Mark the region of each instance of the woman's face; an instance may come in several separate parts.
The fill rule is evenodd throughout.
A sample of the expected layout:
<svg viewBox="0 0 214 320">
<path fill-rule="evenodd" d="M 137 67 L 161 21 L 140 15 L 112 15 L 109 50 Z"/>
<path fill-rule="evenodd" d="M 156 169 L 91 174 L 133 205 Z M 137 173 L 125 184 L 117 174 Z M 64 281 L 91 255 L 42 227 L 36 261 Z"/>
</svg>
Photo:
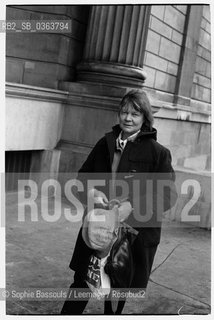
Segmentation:
<svg viewBox="0 0 214 320">
<path fill-rule="evenodd" d="M 131 104 L 126 104 L 121 110 L 119 114 L 119 124 L 121 128 L 123 131 L 123 138 L 126 139 L 131 135 L 140 130 L 144 121 L 144 117 L 143 114 L 138 111 L 135 110 Z"/>
</svg>

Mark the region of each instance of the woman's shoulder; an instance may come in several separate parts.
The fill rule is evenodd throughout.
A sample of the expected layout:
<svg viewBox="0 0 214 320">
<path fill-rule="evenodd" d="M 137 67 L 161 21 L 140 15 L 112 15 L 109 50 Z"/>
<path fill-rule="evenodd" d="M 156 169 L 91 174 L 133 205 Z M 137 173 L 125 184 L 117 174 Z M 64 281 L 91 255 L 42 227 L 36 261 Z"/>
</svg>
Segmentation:
<svg viewBox="0 0 214 320">
<path fill-rule="evenodd" d="M 169 149 L 168 148 L 157 141 L 154 141 L 153 139 L 153 144 L 156 149 L 160 152 L 167 153 L 169 152 Z"/>
<path fill-rule="evenodd" d="M 106 137 L 104 136 L 102 137 L 98 140 L 97 141 L 95 145 L 100 145 L 105 143 L 106 141 Z"/>
<path fill-rule="evenodd" d="M 109 141 L 113 141 L 117 138 L 116 137 L 118 134 L 117 129 L 118 129 L 117 127 L 119 126 L 115 126 L 112 128 L 114 129 L 108 132 L 97 141 L 96 146 L 107 145 L 105 144 Z"/>
<path fill-rule="evenodd" d="M 162 152 L 167 151 L 165 152 L 169 151 L 167 147 L 163 145 L 159 142 L 152 136 L 148 135 L 149 136 L 143 137 L 143 136 L 137 139 L 138 142 L 140 142 L 140 145 L 144 146 L 145 144 L 149 145 L 154 148 L 158 151 L 164 151 Z"/>
<path fill-rule="evenodd" d="M 107 144 L 107 141 L 105 136 L 101 137 L 95 144 L 93 150 L 96 151 L 100 152 L 101 149 L 106 148 Z"/>
<path fill-rule="evenodd" d="M 159 142 L 153 139 L 146 139 L 146 142 L 144 139 L 144 141 L 142 140 L 141 146 L 142 152 L 145 152 L 145 148 L 148 152 L 149 150 L 153 155 L 154 158 L 159 159 L 163 157 L 164 158 L 168 156 L 170 156 L 170 151 L 167 147 L 163 145 Z"/>
</svg>

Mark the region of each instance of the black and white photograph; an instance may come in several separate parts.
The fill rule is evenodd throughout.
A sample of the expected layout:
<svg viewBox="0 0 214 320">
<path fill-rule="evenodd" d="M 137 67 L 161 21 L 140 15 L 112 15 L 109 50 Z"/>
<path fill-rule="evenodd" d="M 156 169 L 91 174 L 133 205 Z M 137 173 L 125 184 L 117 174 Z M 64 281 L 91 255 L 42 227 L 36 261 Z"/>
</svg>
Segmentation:
<svg viewBox="0 0 214 320">
<path fill-rule="evenodd" d="M 210 2 L 173 2 L 151 3 L 147 1 L 123 2 L 81 2 L 67 1 L 60 3 L 7 1 L 4 7 L 5 19 L 0 21 L 1 38 L 5 41 L 4 117 L 3 169 L 1 173 L 1 230 L 5 235 L 5 276 L 0 288 L 1 316 L 61 316 L 97 316 L 120 315 L 151 316 L 190 316 L 211 318 L 211 237 L 212 154 L 211 71 L 211 26 L 212 6 Z"/>
</svg>

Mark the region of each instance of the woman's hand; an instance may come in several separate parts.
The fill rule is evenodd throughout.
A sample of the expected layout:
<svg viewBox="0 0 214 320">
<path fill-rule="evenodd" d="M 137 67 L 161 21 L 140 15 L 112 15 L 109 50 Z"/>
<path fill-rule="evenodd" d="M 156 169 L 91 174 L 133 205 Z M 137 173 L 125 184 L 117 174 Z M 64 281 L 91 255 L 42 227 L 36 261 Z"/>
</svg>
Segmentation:
<svg viewBox="0 0 214 320">
<path fill-rule="evenodd" d="M 130 202 L 128 201 L 122 201 L 118 209 L 119 211 L 119 221 L 122 222 L 126 220 L 129 216 L 133 210 L 133 209 Z"/>
<path fill-rule="evenodd" d="M 89 200 L 93 201 L 93 203 L 99 204 L 103 206 L 104 208 L 108 206 L 108 200 L 106 196 L 103 192 L 98 190 L 94 188 L 90 190 L 88 194 Z"/>
</svg>

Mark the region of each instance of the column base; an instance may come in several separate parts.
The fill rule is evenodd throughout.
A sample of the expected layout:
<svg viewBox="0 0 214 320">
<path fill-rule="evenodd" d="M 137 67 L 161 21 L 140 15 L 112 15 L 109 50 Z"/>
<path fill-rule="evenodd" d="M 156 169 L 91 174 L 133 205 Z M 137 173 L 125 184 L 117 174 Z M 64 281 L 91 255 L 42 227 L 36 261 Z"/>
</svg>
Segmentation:
<svg viewBox="0 0 214 320">
<path fill-rule="evenodd" d="M 117 86 L 121 87 L 122 86 L 134 88 L 142 88 L 146 77 L 146 72 L 141 68 L 133 66 L 127 65 L 121 65 L 117 63 L 99 62 L 84 62 L 77 66 L 77 81 L 83 81 L 95 83 L 101 83 L 109 85 Z"/>
</svg>

